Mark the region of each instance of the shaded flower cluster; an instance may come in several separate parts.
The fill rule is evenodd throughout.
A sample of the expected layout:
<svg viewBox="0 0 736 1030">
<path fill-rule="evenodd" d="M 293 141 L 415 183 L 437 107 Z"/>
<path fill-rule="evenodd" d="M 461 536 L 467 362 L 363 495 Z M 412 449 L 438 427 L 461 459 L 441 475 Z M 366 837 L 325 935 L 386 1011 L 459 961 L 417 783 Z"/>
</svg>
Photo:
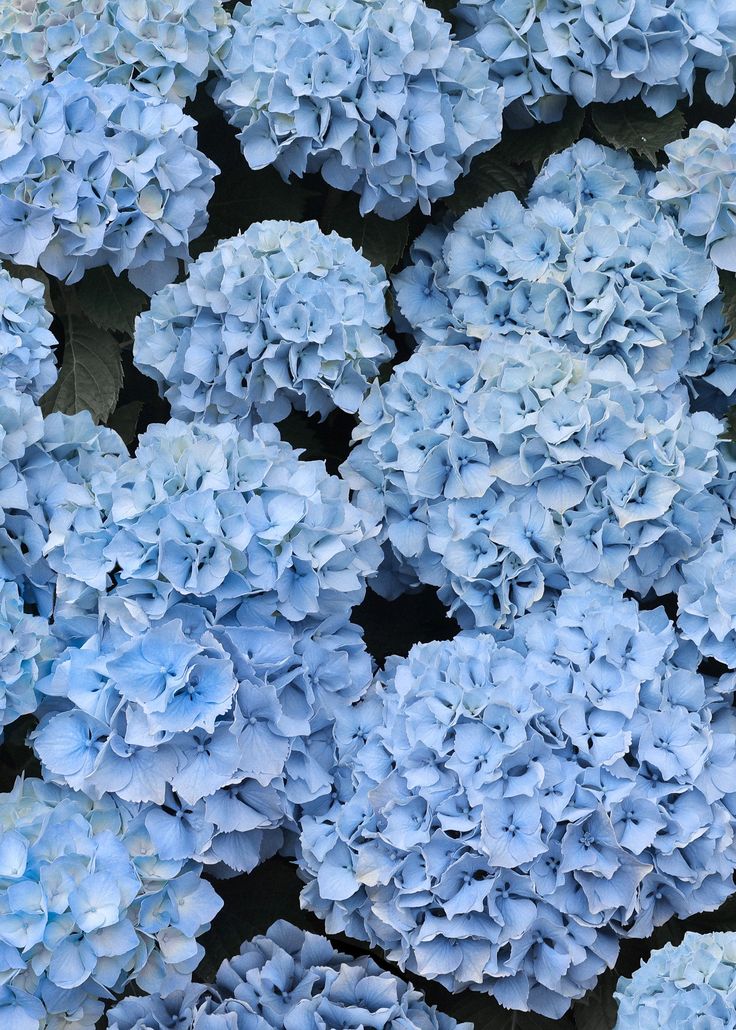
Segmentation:
<svg viewBox="0 0 736 1030">
<path fill-rule="evenodd" d="M 687 1030 L 694 1026 L 706 1026 L 712 1030 L 733 1030 L 736 1026 L 736 933 L 714 933 L 702 935 L 688 931 L 679 947 L 669 943 L 652 954 L 629 979 L 620 978 L 615 996 L 619 1004 L 616 1030 Z"/>
<path fill-rule="evenodd" d="M 352 1030 L 472 1030 L 469 1023 L 460 1025 L 425 1002 L 423 994 L 390 972 L 384 971 L 369 957 L 354 959 L 337 951 L 325 937 L 303 931 L 283 920 L 274 923 L 265 934 L 243 943 L 239 955 L 222 963 L 212 988 L 195 985 L 168 997 L 127 998 L 108 1013 L 108 1030 L 165 1030 L 172 1026 L 185 1030 L 207 1025 L 207 1030 L 234 1030 L 235 1026 L 260 1030 L 315 1030 L 330 1027 Z"/>
<path fill-rule="evenodd" d="M 420 0 L 316 0 L 255 0 L 249 7 L 239 3 L 233 16 L 233 38 L 222 59 L 222 74 L 214 96 L 238 131 L 246 161 L 254 169 L 273 164 L 284 177 L 319 171 L 330 186 L 359 193 L 361 213 L 374 211 L 387 218 L 398 218 L 417 204 L 427 213 L 433 201 L 451 194 L 456 179 L 467 170 L 471 157 L 493 147 L 500 139 L 503 94 L 492 80 L 489 66 L 475 52 L 450 40 L 450 26 Z"/>
<path fill-rule="evenodd" d="M 614 355 L 585 357 L 535 333 L 520 338 L 514 348 L 503 335 L 494 334 L 473 350 L 459 343 L 448 346 L 424 344 L 380 386 L 375 385 L 360 410 L 360 423 L 353 434 L 357 443 L 342 471 L 364 504 L 383 511 L 383 543 L 399 572 L 378 585 L 389 596 L 414 583 L 431 584 L 462 625 L 498 628 L 568 582 L 580 580 L 619 585 L 644 597 L 651 589 L 664 594 L 680 584 L 679 563 L 698 554 L 730 516 L 729 502 L 717 493 L 729 471 L 719 448 L 720 422 L 707 412 L 690 413 L 685 388 L 675 385 L 660 393 L 641 392 Z"/>
<path fill-rule="evenodd" d="M 716 908 L 734 891 L 736 774 L 732 760 L 736 737 L 732 707 L 733 675 L 717 682 L 698 675 L 696 650 L 680 649 L 663 608 L 645 612 L 613 589 L 592 585 L 566 590 L 555 608 L 517 619 L 511 638 L 503 643 L 485 635 L 461 635 L 453 641 L 414 646 L 407 659 L 390 659 L 376 689 L 351 710 L 339 711 L 335 728 L 340 776 L 338 797 L 330 812 L 303 820 L 300 863 L 308 882 L 301 901 L 325 920 L 328 933 L 343 932 L 381 947 L 392 961 L 457 991 L 466 987 L 492 992 L 503 1005 L 559 1017 L 616 959 L 620 934 L 647 936 L 668 918 Z"/>
<path fill-rule="evenodd" d="M 190 265 L 185 282 L 171 285 L 154 296 L 151 307 L 137 321 L 134 354 L 137 367 L 157 381 L 176 418 L 211 421 L 256 417 L 266 421 L 279 421 L 295 406 L 324 416 L 335 407 L 355 413 L 382 363 L 394 354 L 393 343 L 381 332 L 388 320 L 384 295 L 387 286 L 382 269 L 374 269 L 348 242 L 334 233 L 322 235 L 316 222 L 266 221 L 252 225 L 243 235 L 224 241 Z"/>
<path fill-rule="evenodd" d="M 720 539 L 683 566 L 683 582 L 678 591 L 678 624 L 684 636 L 695 643 L 702 655 L 716 658 L 729 667 L 736 667 L 736 527 L 726 528 Z"/>
<path fill-rule="evenodd" d="M 33 1019 L 52 1030 L 73 1025 L 83 1030 L 94 1027 L 106 1000 L 133 980 L 144 990 L 166 992 L 184 987 L 204 952 L 196 940 L 220 908 L 221 901 L 193 863 L 160 860 L 139 814 L 108 799 L 97 802 L 35 779 L 19 780 L 11 792 L 0 796 L 0 942 L 4 969 L 0 994 L 0 1014 L 14 1026 L 34 1027 Z"/>
<path fill-rule="evenodd" d="M 6 270 L 0 268 L 0 393 L 10 388 L 38 400 L 55 382 L 57 374 L 53 350 L 57 343 L 50 329 L 52 318 L 45 305 L 43 284 L 30 278 L 20 280 L 10 276 Z"/>
<path fill-rule="evenodd" d="M 25 613 L 16 583 L 0 580 L 0 741 L 3 735 L 3 728 L 21 716 L 35 711 L 37 704 L 36 683 L 49 670 L 54 651 L 48 620 Z"/>
<path fill-rule="evenodd" d="M 736 199 L 736 125 L 726 129 L 710 122 L 702 122 L 683 139 L 675 140 L 666 147 L 667 163 L 657 174 L 657 182 L 650 195 L 675 214 L 682 233 L 694 249 L 704 250 L 719 268 L 736 272 L 736 225 L 733 214 L 733 206 Z"/>
<path fill-rule="evenodd" d="M 504 336 L 511 351 L 525 331 L 533 330 L 565 344 L 571 351 L 616 356 L 641 389 L 661 389 L 683 376 L 703 376 L 716 359 L 712 346 L 724 329 L 715 268 L 710 261 L 687 246 L 675 220 L 646 195 L 653 182 L 651 174 L 637 172 L 629 155 L 584 140 L 547 161 L 524 206 L 512 193 L 500 193 L 464 215 L 448 230 L 432 225 L 412 246 L 413 263 L 395 277 L 398 305 L 418 341 L 471 343 L 480 326 Z"/>
<path fill-rule="evenodd" d="M 324 804 L 333 786 L 334 748 L 331 731 L 335 712 L 362 697 L 371 682 L 372 666 L 358 630 L 341 616 L 294 625 L 273 615 L 267 601 L 244 601 L 218 623 L 207 608 L 191 603 L 176 603 L 161 620 L 144 627 L 136 624 L 127 632 L 109 619 L 81 646 L 70 647 L 41 686 L 47 700 L 33 743 L 48 778 L 98 798 L 110 793 L 127 802 L 154 802 L 144 822 L 161 859 L 196 859 L 246 872 L 282 847 L 285 830 L 293 835 L 297 812 Z M 114 593 L 106 602 L 114 611 Z"/>
<path fill-rule="evenodd" d="M 660 116 L 672 110 L 679 99 L 692 96 L 697 72 L 704 73 L 705 90 L 712 101 L 725 106 L 733 98 L 736 69 L 736 32 L 729 0 L 705 0 L 695 6 L 686 0 L 629 0 L 625 3 L 595 3 L 590 0 L 549 0 L 543 4 L 530 0 L 460 0 L 455 12 L 469 37 L 466 41 L 488 59 L 495 80 L 504 88 L 510 116 L 517 123 L 558 121 L 570 96 L 582 107 L 594 102 L 611 103 L 638 96 Z"/>
<path fill-rule="evenodd" d="M 94 87 L 66 72 L 47 84 L 35 81 L 22 61 L 7 59 L 0 64 L 0 125 L 0 253 L 16 263 L 40 267 L 57 277 L 75 283 L 89 267 L 109 264 L 116 274 L 128 269 L 131 280 L 149 293 L 175 278 L 179 259 L 188 256 L 188 243 L 202 232 L 207 222 L 206 206 L 213 192 L 216 167 L 197 150 L 194 123 L 177 105 L 129 91 L 121 85 Z"/>
<path fill-rule="evenodd" d="M 118 84 L 134 88 L 146 96 L 160 97 L 183 105 L 214 65 L 215 58 L 229 37 L 227 16 L 220 0 L 8 0 L 0 11 L 0 49 L 6 54 L 20 57 L 35 77 L 43 79 L 66 71 L 95 85 Z"/>
</svg>

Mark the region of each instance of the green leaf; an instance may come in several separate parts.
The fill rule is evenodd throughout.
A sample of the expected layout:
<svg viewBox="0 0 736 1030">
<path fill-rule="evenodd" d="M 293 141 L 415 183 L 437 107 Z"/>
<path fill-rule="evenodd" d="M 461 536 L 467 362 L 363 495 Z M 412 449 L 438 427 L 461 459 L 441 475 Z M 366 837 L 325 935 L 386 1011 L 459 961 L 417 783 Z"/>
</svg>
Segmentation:
<svg viewBox="0 0 736 1030">
<path fill-rule="evenodd" d="M 73 287 L 75 301 L 78 308 L 94 325 L 105 330 L 112 330 L 132 335 L 136 316 L 149 307 L 150 301 L 146 294 L 132 285 L 126 276 L 115 276 L 109 266 L 88 270 L 82 280 Z"/>
<path fill-rule="evenodd" d="M 132 401 L 116 408 L 107 420 L 106 425 L 118 433 L 126 445 L 131 445 L 134 441 L 137 434 L 138 423 L 143 407 L 143 401 Z"/>
<path fill-rule="evenodd" d="M 572 1010 L 574 1023 L 576 1030 L 612 1030 L 617 1020 L 617 1005 L 613 997 L 614 992 L 620 975 L 614 970 L 607 970 L 599 979 L 596 987 L 575 1003 Z"/>
<path fill-rule="evenodd" d="M 508 159 L 494 151 L 480 155 L 474 159 L 467 175 L 457 181 L 454 194 L 446 199 L 446 204 L 453 213 L 460 215 L 472 208 L 483 205 L 489 197 L 499 192 L 511 191 L 522 197 L 526 194 L 528 186 L 528 178 L 524 169 L 511 163 Z"/>
<path fill-rule="evenodd" d="M 552 124 L 542 124 L 522 130 L 512 131 L 506 135 L 495 151 L 496 156 L 504 159 L 517 166 L 529 162 L 537 174 L 548 157 L 569 147 L 579 139 L 584 123 L 584 112 L 574 102 L 569 101 L 562 120 Z"/>
<path fill-rule="evenodd" d="M 374 265 L 382 265 L 387 274 L 399 263 L 407 245 L 409 232 L 409 216 L 393 221 L 384 219 L 374 214 L 360 215 L 358 197 L 353 194 L 332 190 L 328 196 L 320 220 L 320 225 L 324 233 L 334 231 L 343 237 L 350 239 L 355 247 L 361 249 L 365 257 Z"/>
<path fill-rule="evenodd" d="M 639 99 L 616 104 L 597 104 L 592 107 L 592 120 L 604 143 L 616 148 L 629 150 L 647 159 L 656 167 L 658 156 L 667 144 L 683 136 L 686 128 L 686 121 L 683 113 L 676 109 L 660 118 Z"/>
<path fill-rule="evenodd" d="M 96 422 L 104 422 L 115 408 L 123 379 L 121 356 L 119 344 L 109 333 L 96 327 L 82 315 L 70 312 L 65 321 L 65 343 L 63 360 L 56 384 L 42 398 L 41 404 L 44 415 L 57 411 L 72 414 L 88 409 Z"/>
</svg>

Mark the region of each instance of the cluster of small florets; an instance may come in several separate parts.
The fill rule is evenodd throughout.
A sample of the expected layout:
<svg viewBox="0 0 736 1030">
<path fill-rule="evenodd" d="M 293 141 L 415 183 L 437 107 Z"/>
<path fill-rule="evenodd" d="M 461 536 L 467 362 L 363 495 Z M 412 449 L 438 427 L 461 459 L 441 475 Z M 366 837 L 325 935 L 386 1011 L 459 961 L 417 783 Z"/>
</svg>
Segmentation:
<svg viewBox="0 0 736 1030">
<path fill-rule="evenodd" d="M 707 1027 L 711 1030 L 734 1030 L 736 1026 L 736 933 L 714 933 L 701 935 L 690 931 L 679 946 L 669 943 L 652 954 L 629 979 L 620 978 L 615 996 L 619 1004 L 618 1017 L 615 1030 L 685 1030 L 697 1026 Z"/>
<path fill-rule="evenodd" d="M 205 78 L 217 55 L 229 37 L 227 16 L 220 0 L 8 0 L 0 11 L 0 48 L 5 54 L 20 57 L 35 77 L 43 79 L 66 71 L 95 85 L 118 84 L 134 88 L 146 96 L 161 97 L 183 105 L 186 99 L 193 97 L 198 83 Z"/>
<path fill-rule="evenodd" d="M 0 1011 L 11 1010 L 11 1025 L 21 1027 L 38 1025 L 55 1030 L 70 1026 L 93 1027 L 110 992 L 120 992 L 131 980 L 147 991 L 171 991 L 185 986 L 204 952 L 195 939 L 205 931 L 222 904 L 211 886 L 200 879 L 199 867 L 190 862 L 163 861 L 157 855 L 140 814 L 107 798 L 98 802 L 35 779 L 19 780 L 11 792 L 0 796 L 0 943 L 3 949 L 3 986 L 0 996 Z"/>
<path fill-rule="evenodd" d="M 684 636 L 695 643 L 702 655 L 715 658 L 730 668 L 736 667 L 736 527 L 727 527 L 720 538 L 683 566 L 683 582 L 678 591 L 678 625 Z"/>
<path fill-rule="evenodd" d="M 248 418 L 274 422 L 284 418 L 293 406 L 324 416 L 335 407 L 355 413 L 382 363 L 394 354 L 393 343 L 382 332 L 388 320 L 384 294 L 387 286 L 382 269 L 375 269 L 338 234 L 322 235 L 316 222 L 268 221 L 252 225 L 243 235 L 225 241 L 190 265 L 185 282 L 171 285 L 153 297 L 151 308 L 137 322 L 134 353 L 137 367 L 157 381 L 177 418 L 211 421 Z"/>
<path fill-rule="evenodd" d="M 207 608 L 187 601 L 173 605 L 163 618 L 144 627 L 136 623 L 127 631 L 108 618 L 93 636 L 63 653 L 41 687 L 49 709 L 33 738 L 46 777 L 97 798 L 111 793 L 124 801 L 154 803 L 144 820 L 159 856 L 164 859 L 196 859 L 246 872 L 279 849 L 302 807 L 313 808 L 327 799 L 333 786 L 334 747 L 331 732 L 335 712 L 362 697 L 371 682 L 372 666 L 358 630 L 342 616 L 294 625 L 271 614 L 270 604 L 246 599 L 218 623 Z M 112 593 L 102 604 L 114 612 L 117 598 Z"/>
<path fill-rule="evenodd" d="M 176 277 L 179 259 L 188 256 L 188 243 L 203 231 L 207 221 L 206 206 L 213 192 L 216 167 L 196 149 L 195 123 L 175 104 L 137 94 L 120 85 L 93 87 L 65 72 L 52 82 L 38 83 L 22 62 L 10 58 L 0 63 L 0 119 L 7 127 L 0 144 L 0 254 L 20 264 L 42 267 L 56 277 L 72 282 L 81 278 L 86 268 L 109 264 L 117 275 L 127 268 L 132 281 L 149 292 Z"/>
<path fill-rule="evenodd" d="M 703 72 L 706 92 L 712 101 L 725 106 L 733 97 L 736 60 L 736 41 L 729 4 L 723 0 L 707 0 L 695 6 L 685 0 L 637 0 L 609 5 L 583 0 L 550 0 L 541 4 L 532 0 L 461 0 L 455 11 L 470 38 L 464 40 L 489 59 L 495 81 L 503 86 L 511 118 L 523 124 L 533 119 L 545 122 L 558 121 L 570 96 L 581 106 L 627 100 L 637 95 L 660 116 L 669 112 L 682 97 L 692 97 L 697 72 Z"/>
<path fill-rule="evenodd" d="M 709 260 L 686 245 L 673 217 L 664 213 L 646 193 L 653 182 L 651 175 L 638 173 L 629 156 L 584 140 L 546 162 L 524 205 L 511 193 L 501 193 L 464 215 L 447 231 L 431 226 L 412 247 L 413 263 L 395 278 L 399 308 L 419 341 L 471 343 L 479 325 L 502 335 L 512 351 L 525 331 L 533 330 L 563 343 L 570 351 L 615 356 L 642 389 L 661 389 L 684 375 L 701 377 L 714 359 L 713 343 L 723 329 L 716 270 Z"/>
<path fill-rule="evenodd" d="M 474 155 L 490 149 L 500 140 L 503 94 L 492 80 L 489 66 L 477 54 L 451 40 L 449 24 L 420 0 L 343 0 L 305 3 L 301 0 L 256 0 L 250 5 L 239 4 L 233 16 L 233 38 L 222 59 L 222 75 L 214 96 L 239 133 L 245 158 L 253 169 L 273 164 L 284 177 L 319 171 L 330 186 L 359 193 L 361 213 L 374 211 L 387 218 L 398 218 L 417 204 L 427 213 L 433 201 L 448 195 Z"/>
<path fill-rule="evenodd" d="M 459 1024 L 427 1004 L 422 993 L 366 957 L 356 959 L 336 951 L 325 937 L 303 931 L 284 921 L 278 921 L 264 934 L 244 943 L 239 955 L 222 963 L 212 988 L 195 985 L 174 995 L 126 999 L 108 1013 L 108 1030 L 166 1030 L 174 1025 L 181 1030 L 193 1030 L 200 1025 L 212 1030 L 230 1030 L 240 1026 L 263 1030 L 315 1030 L 330 1027 L 358 1030 L 371 1026 L 375 1030 L 471 1030 L 470 1024 Z"/>
<path fill-rule="evenodd" d="M 559 1017 L 617 957 L 619 935 L 647 936 L 670 916 L 717 908 L 731 892 L 736 856 L 732 813 L 736 792 L 732 757 L 736 739 L 731 708 L 733 680 L 707 681 L 696 672 L 697 653 L 678 648 L 674 631 L 663 610 L 644 611 L 611 588 L 588 586 L 565 591 L 555 608 L 521 617 L 506 643 L 480 634 L 414 647 L 407 659 L 390 659 L 379 686 L 355 707 L 338 712 L 335 733 L 342 776 L 333 810 L 303 822 L 300 863 L 309 881 L 301 900 L 325 920 L 328 932 L 344 932 L 382 948 L 393 962 L 457 991 L 468 987 L 493 993 L 504 1005 Z"/>
<path fill-rule="evenodd" d="M 382 587 L 385 593 L 396 593 L 410 570 L 415 583 L 431 584 L 463 625 L 500 628 L 552 592 L 577 579 L 618 585 L 644 596 L 652 589 L 664 594 L 680 584 L 679 563 L 697 555 L 730 516 L 728 502 L 716 492 L 728 472 L 719 450 L 720 422 L 707 412 L 690 413 L 686 388 L 675 385 L 660 393 L 641 392 L 615 357 L 583 356 L 534 333 L 510 348 L 506 337 L 493 335 L 473 350 L 463 345 L 421 345 L 408 361 L 396 367 L 387 383 L 375 386 L 362 406 L 354 437 L 359 443 L 341 470 L 364 504 L 384 511 L 382 530 L 385 546 L 403 574 Z"/>
<path fill-rule="evenodd" d="M 56 368 L 53 351 L 56 341 L 50 330 L 52 317 L 45 306 L 43 287 L 41 283 L 29 278 L 22 280 L 11 277 L 5 269 L 0 269 L 0 392 L 10 387 L 37 400 L 52 386 L 56 378 Z"/>
<path fill-rule="evenodd" d="M 16 583 L 0 579 L 0 741 L 3 735 L 3 728 L 21 716 L 35 711 L 37 704 L 36 684 L 49 670 L 54 651 L 48 620 L 26 613 Z"/>
<path fill-rule="evenodd" d="M 726 128 L 704 121 L 683 139 L 675 140 L 666 147 L 667 163 L 657 174 L 657 182 L 650 195 L 676 215 L 682 233 L 695 250 L 704 250 L 719 268 L 736 272 L 736 226 L 733 215 L 733 206 L 736 201 L 736 126 Z"/>
</svg>

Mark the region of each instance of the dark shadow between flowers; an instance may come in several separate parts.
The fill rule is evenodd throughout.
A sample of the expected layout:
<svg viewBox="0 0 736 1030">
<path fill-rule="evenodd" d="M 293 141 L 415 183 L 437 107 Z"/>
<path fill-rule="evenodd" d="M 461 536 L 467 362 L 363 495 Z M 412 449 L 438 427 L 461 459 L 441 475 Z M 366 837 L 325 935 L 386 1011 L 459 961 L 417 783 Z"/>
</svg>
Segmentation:
<svg viewBox="0 0 736 1030">
<path fill-rule="evenodd" d="M 387 600 L 369 589 L 363 602 L 353 610 L 352 620 L 363 629 L 366 647 L 381 668 L 389 655 L 406 656 L 415 644 L 454 638 L 460 629 L 456 621 L 449 615 L 432 588 L 425 587 L 418 591 L 404 594 L 392 601 Z"/>
</svg>

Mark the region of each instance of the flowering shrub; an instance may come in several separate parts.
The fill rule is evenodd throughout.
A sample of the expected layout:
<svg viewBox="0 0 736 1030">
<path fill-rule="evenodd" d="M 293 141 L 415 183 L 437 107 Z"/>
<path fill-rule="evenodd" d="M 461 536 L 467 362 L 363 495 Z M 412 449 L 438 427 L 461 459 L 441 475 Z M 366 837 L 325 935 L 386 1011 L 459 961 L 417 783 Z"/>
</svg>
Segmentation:
<svg viewBox="0 0 736 1030">
<path fill-rule="evenodd" d="M 564 591 L 556 607 L 518 619 L 507 642 L 479 634 L 414 647 L 406 659 L 390 659 L 376 689 L 355 707 L 340 709 L 335 720 L 340 792 L 331 810 L 303 821 L 300 863 L 308 882 L 301 900 L 325 920 L 328 933 L 343 932 L 381 947 L 391 961 L 455 990 L 467 987 L 491 991 L 504 1005 L 559 1017 L 617 957 L 619 935 L 645 936 L 671 916 L 716 908 L 734 889 L 732 876 L 736 862 L 733 815 L 736 786 L 731 676 L 717 683 L 696 673 L 697 653 L 678 648 L 674 631 L 662 609 L 645 611 L 610 588 L 588 585 Z"/>
<path fill-rule="evenodd" d="M 358 444 L 343 467 L 344 476 L 366 504 L 384 509 L 383 539 L 392 559 L 416 581 L 439 587 L 439 597 L 465 626 L 500 627 L 570 581 L 617 584 L 644 596 L 652 589 L 664 594 L 680 583 L 679 563 L 698 554 L 730 514 L 726 501 L 715 491 L 728 473 L 717 444 L 722 425 L 706 412 L 689 413 L 685 389 L 674 385 L 662 393 L 641 393 L 615 357 L 584 357 L 542 336 L 527 335 L 512 349 L 503 335 L 494 334 L 473 350 L 463 344 L 422 346 L 364 401 L 354 438 Z M 398 593 L 408 577 L 394 577 L 383 591 Z"/>
<path fill-rule="evenodd" d="M 109 798 L 95 803 L 82 796 L 34 779 L 20 780 L 10 793 L 0 795 L 0 935 L 4 969 L 0 1011 L 10 1010 L 11 1026 L 32 1027 L 34 1018 L 50 1028 L 69 1026 L 92 1027 L 103 1011 L 103 1000 L 133 980 L 144 990 L 172 990 L 183 987 L 204 953 L 196 940 L 222 905 L 210 884 L 200 880 L 198 867 L 190 862 L 163 861 L 156 855 L 141 816 L 133 808 L 118 805 Z"/>
<path fill-rule="evenodd" d="M 732 1030 L 736 1025 L 736 933 L 713 933 L 704 935 L 688 932 L 679 947 L 669 943 L 656 952 L 636 971 L 631 979 L 620 979 L 615 997 L 620 1002 L 616 1030 L 658 1030 L 662 1028 L 681 1030 L 694 1026 L 707 1026 L 714 1029 Z"/>
<path fill-rule="evenodd" d="M 202 1023 L 212 1030 L 226 1030 L 230 1027 L 251 1025 L 259 1030 L 309 1030 L 320 1026 L 359 1030 L 369 1026 L 379 1030 L 472 1030 L 470 1023 L 461 1025 L 427 1005 L 421 993 L 365 956 L 356 960 L 335 950 L 326 938 L 303 931 L 284 921 L 277 921 L 266 933 L 242 944 L 239 955 L 222 963 L 213 989 L 195 986 L 166 998 L 130 998 L 117 1005 L 108 1015 L 110 1030 L 163 1030 L 174 1025 L 184 1030 L 192 1030 Z"/>
<path fill-rule="evenodd" d="M 39 265 L 58 278 L 76 282 L 87 268 L 109 264 L 117 275 L 127 268 L 131 280 L 149 292 L 171 280 L 178 270 L 177 260 L 188 255 L 188 242 L 201 234 L 206 224 L 206 205 L 212 194 L 216 167 L 196 149 L 195 123 L 174 104 L 131 92 L 122 86 L 93 87 L 65 72 L 50 83 L 37 83 L 21 61 L 7 59 L 1 62 L 0 123 L 15 127 L 3 133 L 0 149 L 0 254 L 19 264 Z"/>
<path fill-rule="evenodd" d="M 663 388 L 682 376 L 702 376 L 714 359 L 713 342 L 723 330 L 716 271 L 711 262 L 685 245 L 675 220 L 646 195 L 653 177 L 637 172 L 630 157 L 584 140 L 548 160 L 531 190 L 527 207 L 509 193 L 500 193 L 459 219 L 448 232 L 431 225 L 412 247 L 413 264 L 394 278 L 400 310 L 419 341 L 473 343 L 479 326 L 497 332 L 513 350 L 526 330 L 533 330 L 564 344 L 570 351 L 614 356 L 635 380 L 639 389 Z"/>
<path fill-rule="evenodd" d="M 359 632 L 341 616 L 294 625 L 272 614 L 269 604 L 246 599 L 219 623 L 206 608 L 192 603 L 174 604 L 160 621 L 124 630 L 109 620 L 80 647 L 76 644 L 63 653 L 41 688 L 53 703 L 34 735 L 46 777 L 97 798 L 111 793 L 126 802 L 155 802 L 144 818 L 159 857 L 179 860 L 191 857 L 246 872 L 278 850 L 302 806 L 314 807 L 328 798 L 333 784 L 334 749 L 330 733 L 335 712 L 357 700 L 367 689 L 373 672 Z"/>
<path fill-rule="evenodd" d="M 733 591 L 736 580 L 736 528 L 732 527 L 725 530 L 721 538 L 683 567 L 683 582 L 678 592 L 678 625 L 686 638 L 695 642 L 702 655 L 714 657 L 730 667 L 736 666 L 736 596 Z"/>
<path fill-rule="evenodd" d="M 53 353 L 56 341 L 50 330 L 52 318 L 45 306 L 43 287 L 41 283 L 29 278 L 22 280 L 11 277 L 5 269 L 0 269 L 0 392 L 11 386 L 19 392 L 27 393 L 36 401 L 55 383 L 57 373 Z"/>
<path fill-rule="evenodd" d="M 35 77 L 44 78 L 66 71 L 95 85 L 116 84 L 130 86 L 147 96 L 160 97 L 181 104 L 195 93 L 197 84 L 205 78 L 214 58 L 228 39 L 227 17 L 220 0 L 7 0 L 0 12 L 0 50 L 20 58 Z"/>
<path fill-rule="evenodd" d="M 298 223 L 272 221 L 253 224 L 243 235 L 221 242 L 213 252 L 204 254 L 190 266 L 187 281 L 168 286 L 153 298 L 151 310 L 143 314 L 137 324 L 134 354 L 139 369 L 156 380 L 171 405 L 174 416 L 186 420 L 198 417 L 211 422 L 256 415 L 261 419 L 278 422 L 294 405 L 324 416 L 335 407 L 355 413 L 381 363 L 394 355 L 393 343 L 381 332 L 388 320 L 384 296 L 387 285 L 382 274 L 337 234 L 322 235 L 316 222 Z"/>
<path fill-rule="evenodd" d="M 726 0 L 709 0 L 695 7 L 686 0 L 632 0 L 624 4 L 604 5 L 585 0 L 555 0 L 542 4 L 526 0 L 461 0 L 455 10 L 470 37 L 466 41 L 487 58 L 495 80 L 504 87 L 511 116 L 518 121 L 558 121 L 569 95 L 582 107 L 594 102 L 610 103 L 638 96 L 660 116 L 670 112 L 680 98 L 692 97 L 696 73 L 705 72 L 705 90 L 712 101 L 725 106 L 733 98 L 736 45 L 732 9 Z"/>
<path fill-rule="evenodd" d="M 36 686 L 39 677 L 48 671 L 53 653 L 53 645 L 47 620 L 25 613 L 16 583 L 0 580 L 0 741 L 4 727 L 23 715 L 35 711 L 37 705 Z"/>
<path fill-rule="evenodd" d="M 679 226 L 687 241 L 695 248 L 704 250 L 719 268 L 736 271 L 736 230 L 733 219 L 732 206 L 736 193 L 736 126 L 726 129 L 709 122 L 703 122 L 684 139 L 675 140 L 666 147 L 667 163 L 657 174 L 657 182 L 650 195 L 676 213 Z"/>
<path fill-rule="evenodd" d="M 273 164 L 284 177 L 319 171 L 330 186 L 359 193 L 361 213 L 374 211 L 386 218 L 398 218 L 417 204 L 427 213 L 432 202 L 449 194 L 474 155 L 490 149 L 500 138 L 503 94 L 492 81 L 489 67 L 472 51 L 451 41 L 449 26 L 420 0 L 338 0 L 306 4 L 300 0 L 256 0 L 250 5 L 237 4 L 233 18 L 233 37 L 222 58 L 222 76 L 216 87 L 215 98 L 239 133 L 245 158 L 253 169 Z"/>
</svg>

